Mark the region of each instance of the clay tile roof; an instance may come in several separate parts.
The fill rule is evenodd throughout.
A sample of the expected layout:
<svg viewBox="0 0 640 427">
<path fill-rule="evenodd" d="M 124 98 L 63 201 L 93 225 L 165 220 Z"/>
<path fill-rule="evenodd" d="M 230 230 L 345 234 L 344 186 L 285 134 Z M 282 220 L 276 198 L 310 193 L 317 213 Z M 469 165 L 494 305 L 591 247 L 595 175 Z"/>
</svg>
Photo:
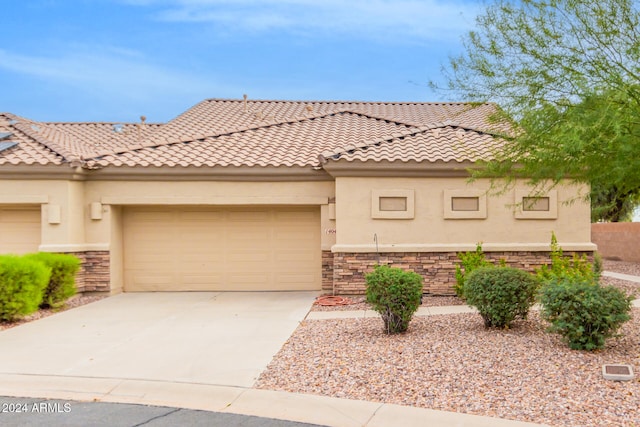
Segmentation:
<svg viewBox="0 0 640 427">
<path fill-rule="evenodd" d="M 355 149 L 347 147 L 333 152 L 323 153 L 320 157 L 321 162 L 340 160 L 350 162 L 359 161 L 420 162 L 473 162 L 493 159 L 494 152 L 502 147 L 505 140 L 497 136 L 473 129 L 452 125 L 437 125 L 430 127 L 422 127 L 418 130 L 399 135 L 394 135 L 381 141 L 377 140 L 363 144 Z"/>
<path fill-rule="evenodd" d="M 0 132 L 12 132 L 19 145 L 0 152 L 0 163 L 72 164 L 92 169 L 114 166 L 137 167 L 190 167 L 245 166 L 267 167 L 318 166 L 318 159 L 371 160 L 460 161 L 477 159 L 486 155 L 486 150 L 497 143 L 487 132 L 498 128 L 488 120 L 497 108 L 491 104 L 474 105 L 461 103 L 396 103 L 341 101 L 290 101 L 207 99 L 165 124 L 131 123 L 42 123 L 0 113 Z"/>
<path fill-rule="evenodd" d="M 344 112 L 298 121 L 251 129 L 230 134 L 225 134 L 187 142 L 181 142 L 154 147 L 137 147 L 125 160 L 124 153 L 104 156 L 95 163 L 100 166 L 108 165 L 119 159 L 129 166 L 141 165 L 151 157 L 162 155 L 175 160 L 180 164 L 190 157 L 209 160 L 218 166 L 312 166 L 317 164 L 318 153 L 323 149 L 335 150 L 347 143 L 355 144 L 364 139 L 368 140 L 386 135 L 402 129 L 407 130 L 407 126 L 367 117 L 359 114 Z"/>
<path fill-rule="evenodd" d="M 38 125 L 29 120 L 7 113 L 0 113 L 0 132 L 12 134 L 2 140 L 5 142 L 10 141 L 19 143 L 18 144 L 6 150 L 0 151 L 0 165 L 38 164 L 42 165 L 49 164 L 59 165 L 63 163 L 64 157 L 47 146 L 42 144 L 39 137 L 33 137 L 32 135 L 37 133 Z"/>
<path fill-rule="evenodd" d="M 76 154 L 83 158 L 93 157 L 95 153 L 106 152 L 111 153 L 115 151 L 124 149 L 130 145 L 140 142 L 148 138 L 158 129 L 162 126 L 161 124 L 137 123 L 42 123 L 46 133 L 48 131 L 52 138 L 56 138 L 55 134 L 65 134 L 68 139 L 67 144 L 72 144 L 71 146 Z"/>
</svg>

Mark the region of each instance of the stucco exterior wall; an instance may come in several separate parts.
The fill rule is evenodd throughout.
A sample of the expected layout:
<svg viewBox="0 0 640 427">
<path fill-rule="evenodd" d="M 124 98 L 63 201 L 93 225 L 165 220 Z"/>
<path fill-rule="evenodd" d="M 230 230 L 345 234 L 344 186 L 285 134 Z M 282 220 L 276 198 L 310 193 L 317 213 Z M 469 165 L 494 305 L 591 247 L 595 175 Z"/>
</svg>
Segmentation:
<svg viewBox="0 0 640 427">
<path fill-rule="evenodd" d="M 564 250 L 588 253 L 596 248 L 592 243 L 589 205 L 580 200 L 565 204 L 584 188 L 558 187 L 553 217 L 544 219 L 524 219 L 518 214 L 517 199 L 528 191 L 524 185 L 498 196 L 486 196 L 486 210 L 480 219 L 447 219 L 447 194 L 486 194 L 490 184 L 486 180 L 468 184 L 465 178 L 425 178 L 339 177 L 333 181 L 269 182 L 259 181 L 160 181 L 6 180 L 0 186 L 0 205 L 41 206 L 42 224 L 40 251 L 77 253 L 87 264 L 82 283 L 91 283 L 90 289 L 121 292 L 123 288 L 123 209 L 128 206 L 145 205 L 250 206 L 254 205 L 287 206 L 319 206 L 321 214 L 319 234 L 322 253 L 322 288 L 327 292 L 348 293 L 355 290 L 362 291 L 363 276 L 372 266 L 380 251 L 390 263 L 420 271 L 432 279 L 424 290 L 435 293 L 450 293 L 449 283 L 458 251 L 474 250 L 477 242 L 482 242 L 485 252 L 499 256 L 513 256 L 513 264 L 531 265 L 544 263 L 552 232 L 556 234 Z M 401 219 L 380 218 L 387 212 L 377 212 L 372 203 L 374 195 L 392 195 L 398 192 L 411 198 L 410 214 Z"/>
<path fill-rule="evenodd" d="M 557 192 L 557 217 L 552 219 L 517 219 L 516 193 L 527 189 L 524 185 L 500 195 L 486 197 L 486 219 L 445 219 L 445 191 L 461 189 L 484 194 L 490 187 L 488 180 L 468 184 L 465 178 L 381 178 L 337 177 L 336 182 L 336 211 L 337 241 L 332 252 L 370 252 L 376 249 L 373 236 L 377 236 L 379 252 L 435 252 L 473 250 L 477 242 L 483 242 L 484 251 L 543 251 L 548 250 L 552 231 L 556 234 L 564 250 L 592 250 L 596 247 L 590 242 L 590 206 L 582 200 L 577 200 L 570 204 L 564 202 L 574 198 L 580 189 L 573 187 L 558 187 Z M 382 219 L 372 218 L 372 195 L 382 190 L 408 190 L 414 195 L 414 213 L 411 219 Z"/>
</svg>

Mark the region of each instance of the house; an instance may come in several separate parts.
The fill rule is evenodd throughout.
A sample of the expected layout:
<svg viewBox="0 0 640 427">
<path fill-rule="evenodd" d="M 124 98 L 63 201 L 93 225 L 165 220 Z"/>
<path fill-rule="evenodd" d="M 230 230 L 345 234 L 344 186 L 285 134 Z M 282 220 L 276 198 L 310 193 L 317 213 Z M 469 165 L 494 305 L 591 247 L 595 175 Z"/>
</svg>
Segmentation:
<svg viewBox="0 0 640 427">
<path fill-rule="evenodd" d="M 468 181 L 468 169 L 500 148 L 504 141 L 492 135 L 488 117 L 496 110 L 492 104 L 281 101 L 245 100 L 207 99 L 167 123 L 73 123 L 38 122 L 6 113 L 0 115 L 0 253 L 42 251 L 73 253 L 83 261 L 78 283 L 79 291 L 101 291 L 322 290 L 338 294 L 361 293 L 364 289 L 364 275 L 378 262 L 415 270 L 425 277 L 424 292 L 451 295 L 457 252 L 472 250 L 479 241 L 492 259 L 503 258 L 511 265 L 530 269 L 547 261 L 551 232 L 556 232 L 564 251 L 591 254 L 596 247 L 590 242 L 590 208 L 586 202 L 563 203 L 586 189 L 560 185 L 545 195 L 535 194 L 523 182 L 501 195 L 488 194 L 489 180 Z"/>
</svg>

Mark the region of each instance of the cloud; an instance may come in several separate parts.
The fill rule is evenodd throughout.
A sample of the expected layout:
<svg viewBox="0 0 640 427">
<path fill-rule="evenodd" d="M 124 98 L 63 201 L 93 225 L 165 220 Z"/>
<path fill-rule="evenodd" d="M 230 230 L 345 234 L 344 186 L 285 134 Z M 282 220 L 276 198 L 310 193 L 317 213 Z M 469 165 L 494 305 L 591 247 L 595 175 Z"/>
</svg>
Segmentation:
<svg viewBox="0 0 640 427">
<path fill-rule="evenodd" d="M 214 23 L 228 31 L 241 31 L 245 33 L 258 34 L 276 31 L 283 31 L 312 37 L 316 35 L 330 35 L 377 39 L 393 38 L 395 42 L 404 37 L 423 40 L 440 40 L 455 37 L 470 29 L 481 7 L 475 2 L 454 0 L 295 0 L 124 0 L 129 4 L 154 8 L 154 18 L 164 21 L 190 23 Z"/>
<path fill-rule="evenodd" d="M 0 69 L 39 79 L 52 84 L 78 88 L 94 94 L 102 94 L 140 100 L 156 97 L 158 93 L 170 94 L 202 94 L 215 89 L 215 84 L 210 80 L 204 80 L 181 71 L 172 70 L 146 61 L 144 56 L 132 50 L 113 47 L 104 47 L 81 49 L 52 56 L 25 55 L 0 49 Z"/>
</svg>

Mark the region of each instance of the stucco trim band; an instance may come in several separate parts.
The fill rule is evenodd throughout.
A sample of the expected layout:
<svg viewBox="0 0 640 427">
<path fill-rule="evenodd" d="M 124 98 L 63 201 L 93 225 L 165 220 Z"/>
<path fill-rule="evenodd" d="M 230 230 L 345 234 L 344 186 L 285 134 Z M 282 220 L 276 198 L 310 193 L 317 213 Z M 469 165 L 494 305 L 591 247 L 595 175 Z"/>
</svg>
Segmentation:
<svg viewBox="0 0 640 427">
<path fill-rule="evenodd" d="M 102 204 L 115 205 L 324 205 L 328 204 L 328 197 L 314 196 L 275 196 L 263 197 L 241 196 L 217 196 L 185 197 L 170 195 L 160 197 L 116 196 L 103 196 L 100 200 Z"/>
<path fill-rule="evenodd" d="M 43 204 L 49 202 L 49 197 L 46 195 L 18 195 L 9 194 L 5 195 L 0 195 L 0 204 Z"/>
<path fill-rule="evenodd" d="M 39 246 L 39 251 L 44 252 L 51 252 L 64 253 L 94 251 L 109 251 L 110 247 L 109 243 L 89 243 L 87 244 L 48 244 Z"/>
</svg>

